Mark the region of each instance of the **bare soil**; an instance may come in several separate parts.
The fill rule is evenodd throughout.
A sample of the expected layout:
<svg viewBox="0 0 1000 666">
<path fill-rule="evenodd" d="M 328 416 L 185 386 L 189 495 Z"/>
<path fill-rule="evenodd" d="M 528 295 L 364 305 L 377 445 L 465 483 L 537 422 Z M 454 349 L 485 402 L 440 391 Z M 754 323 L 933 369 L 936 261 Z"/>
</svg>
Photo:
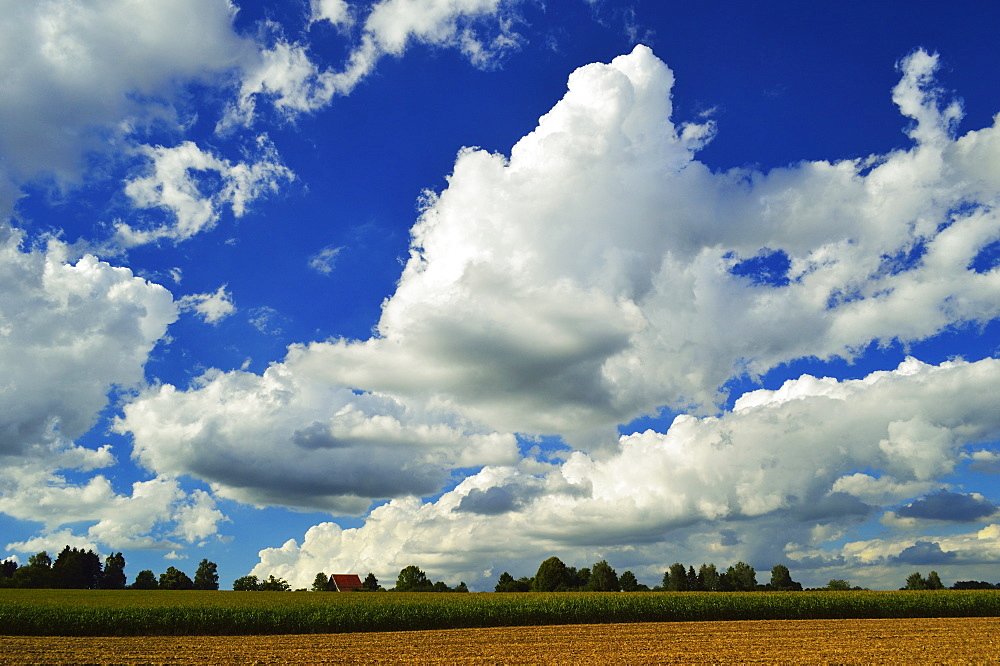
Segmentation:
<svg viewBox="0 0 1000 666">
<path fill-rule="evenodd" d="M 138 637 L 30 637 L 0 636 L 0 664 L 53 663 L 345 663 L 383 664 L 404 662 L 430 664 L 646 664 L 701 663 L 974 664 L 1000 663 L 1000 618 L 953 618 L 945 619 L 755 621 L 577 625 L 321 635 Z"/>
</svg>

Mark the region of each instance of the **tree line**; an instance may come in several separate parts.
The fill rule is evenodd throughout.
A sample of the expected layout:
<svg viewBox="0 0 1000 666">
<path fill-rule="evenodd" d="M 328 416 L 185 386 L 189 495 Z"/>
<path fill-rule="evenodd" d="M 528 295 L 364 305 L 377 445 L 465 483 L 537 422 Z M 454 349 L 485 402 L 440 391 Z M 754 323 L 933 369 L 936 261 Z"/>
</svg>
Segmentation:
<svg viewBox="0 0 1000 666">
<path fill-rule="evenodd" d="M 676 562 L 665 570 L 660 584 L 651 588 L 639 582 L 633 572 L 625 571 L 619 576 L 606 560 L 578 569 L 567 565 L 554 556 L 543 561 L 533 577 L 514 578 L 505 570 L 494 587 L 496 592 L 637 591 L 698 591 L 715 592 L 738 591 L 802 591 L 802 585 L 792 580 L 789 569 L 783 563 L 773 566 L 768 584 L 758 584 L 754 568 L 740 561 L 721 572 L 714 564 L 701 564 L 699 569 Z M 28 564 L 23 566 L 12 560 L 0 561 L 0 588 L 219 590 L 217 564 L 206 559 L 201 560 L 193 579 L 173 565 L 157 577 L 151 570 L 141 570 L 131 584 L 127 584 L 124 556 L 119 552 L 109 555 L 102 563 L 95 551 L 71 548 L 67 544 L 54 561 L 45 550 L 29 557 Z M 432 581 L 418 566 L 410 565 L 401 570 L 391 591 L 408 592 L 470 592 L 464 581 L 452 588 L 442 581 Z M 252 574 L 235 579 L 232 589 L 236 591 L 292 591 L 287 580 L 270 575 L 265 581 Z M 918 571 L 907 577 L 903 590 L 946 590 L 937 571 L 931 571 L 925 579 Z M 954 582 L 950 590 L 1000 589 L 1000 584 L 972 580 Z M 336 591 L 333 576 L 320 571 L 313 581 L 311 591 Z M 812 589 L 836 591 L 862 590 L 843 579 L 832 579 L 825 587 Z M 385 591 L 371 571 L 362 582 L 362 591 Z"/>
<path fill-rule="evenodd" d="M 620 591 L 625 592 L 656 591 L 684 592 L 689 591 L 712 592 L 745 591 L 803 591 L 803 586 L 792 579 L 787 565 L 779 564 L 772 567 L 769 583 L 758 583 L 754 568 L 741 561 L 720 572 L 714 563 L 701 564 L 697 571 L 692 567 L 675 562 L 663 573 L 661 584 L 651 588 L 638 582 L 633 572 L 625 571 L 619 576 L 606 560 L 579 569 L 565 565 L 558 557 L 550 557 L 541 563 L 534 577 L 523 577 L 516 579 L 506 571 L 501 574 L 494 588 L 496 592 Z M 919 572 L 909 575 L 903 590 L 923 590 L 946 589 L 937 572 L 933 571 L 924 579 Z M 831 579 L 825 587 L 805 589 L 831 591 L 855 591 L 864 589 L 842 579 Z M 995 585 L 982 581 L 957 581 L 950 589 L 957 590 L 980 589 L 1000 589 L 1000 584 Z"/>
<path fill-rule="evenodd" d="M 409 565 L 401 570 L 397 578 L 395 586 L 387 590 L 398 592 L 451 592 L 468 593 L 469 589 L 464 581 L 452 588 L 442 581 L 432 581 L 417 565 Z M 291 587 L 285 580 L 272 575 L 265 581 L 260 581 L 257 576 L 251 575 L 234 580 L 233 589 L 240 591 L 290 591 Z M 332 575 L 328 575 L 324 572 L 318 572 L 315 577 L 310 590 L 315 592 L 336 591 L 337 588 Z M 369 572 L 362 582 L 361 592 L 383 592 L 387 589 L 380 585 L 374 574 Z"/>
<path fill-rule="evenodd" d="M 106 558 L 103 564 L 95 551 L 71 548 L 67 544 L 54 561 L 45 550 L 30 556 L 27 564 L 23 566 L 12 560 L 0 561 L 0 587 L 17 588 L 96 589 L 178 589 L 219 590 L 217 564 L 204 558 L 198 567 L 193 580 L 183 572 L 172 566 L 158 577 L 150 570 L 141 570 L 132 583 L 128 585 L 125 573 L 125 559 L 121 552 L 114 553 Z"/>
<path fill-rule="evenodd" d="M 686 567 L 680 563 L 673 564 L 664 573 L 660 584 L 652 588 L 639 582 L 632 571 L 625 571 L 619 576 L 607 561 L 603 560 L 589 567 L 577 568 L 568 566 L 557 557 L 550 557 L 541 563 L 534 577 L 515 579 L 507 572 L 502 573 L 495 587 L 496 592 L 622 591 L 627 592 L 650 591 L 709 591 L 713 592 L 770 590 L 783 591 L 802 590 L 802 585 L 792 580 L 788 568 L 784 565 L 777 565 L 772 569 L 770 582 L 763 585 L 757 583 L 755 569 L 744 562 L 739 562 L 720 572 L 715 564 L 702 564 L 697 571 L 691 566 Z"/>
<path fill-rule="evenodd" d="M 907 577 L 903 590 L 941 590 L 946 589 L 936 571 L 931 571 L 925 579 L 919 572 L 915 572 Z M 1000 583 L 994 584 L 984 581 L 977 581 L 970 580 L 966 581 L 957 581 L 948 589 L 959 590 L 992 589 L 1000 589 Z"/>
</svg>

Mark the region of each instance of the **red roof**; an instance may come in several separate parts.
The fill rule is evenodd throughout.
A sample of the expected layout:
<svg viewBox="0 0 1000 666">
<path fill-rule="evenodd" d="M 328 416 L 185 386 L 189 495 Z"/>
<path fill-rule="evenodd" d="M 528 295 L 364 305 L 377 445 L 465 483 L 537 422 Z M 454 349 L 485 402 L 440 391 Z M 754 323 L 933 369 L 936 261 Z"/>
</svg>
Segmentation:
<svg viewBox="0 0 1000 666">
<path fill-rule="evenodd" d="M 362 583 L 359 576 L 355 574 L 332 574 L 331 578 L 337 591 L 343 592 L 348 591 L 358 591 L 362 590 Z"/>
</svg>

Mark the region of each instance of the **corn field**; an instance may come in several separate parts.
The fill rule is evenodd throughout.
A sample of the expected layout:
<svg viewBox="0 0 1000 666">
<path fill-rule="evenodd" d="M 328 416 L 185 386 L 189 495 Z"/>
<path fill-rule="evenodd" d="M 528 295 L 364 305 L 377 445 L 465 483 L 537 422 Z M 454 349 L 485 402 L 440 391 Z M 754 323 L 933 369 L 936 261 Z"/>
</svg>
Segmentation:
<svg viewBox="0 0 1000 666">
<path fill-rule="evenodd" d="M 678 593 L 510 593 L 446 594 L 281 592 L 38 590 L 0 589 L 0 634 L 47 636 L 240 635 L 331 633 L 544 625 L 747 620 L 950 617 L 1000 617 L 1000 591 L 840 592 Z"/>
</svg>

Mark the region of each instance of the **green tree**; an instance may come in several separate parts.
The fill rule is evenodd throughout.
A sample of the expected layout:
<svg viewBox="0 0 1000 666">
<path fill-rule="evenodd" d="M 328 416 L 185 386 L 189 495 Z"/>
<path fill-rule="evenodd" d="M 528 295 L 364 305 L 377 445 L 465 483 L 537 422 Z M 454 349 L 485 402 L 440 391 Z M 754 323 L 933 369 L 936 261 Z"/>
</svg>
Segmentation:
<svg viewBox="0 0 1000 666">
<path fill-rule="evenodd" d="M 52 576 L 52 585 L 57 588 L 70 589 L 94 589 L 100 586 L 102 571 L 100 559 L 92 550 L 86 550 L 71 548 L 67 545 L 59 554 L 51 566 Z"/>
<path fill-rule="evenodd" d="M 377 579 L 373 573 L 370 571 L 362 583 L 362 591 L 368 591 L 373 592 L 378 591 L 380 587 Z"/>
<path fill-rule="evenodd" d="M 52 587 L 52 561 L 45 550 L 29 557 L 28 564 L 18 568 L 13 572 L 12 583 L 14 587 L 27 588 L 45 588 Z"/>
<path fill-rule="evenodd" d="M 16 561 L 7 559 L 0 563 L 0 587 L 13 587 L 14 583 L 13 576 L 19 566 Z"/>
<path fill-rule="evenodd" d="M 945 589 L 945 587 L 940 579 L 939 574 L 935 571 L 931 571 L 928 576 L 926 580 L 927 589 L 932 590 L 940 590 Z"/>
<path fill-rule="evenodd" d="M 27 566 L 35 566 L 45 568 L 51 568 L 52 564 L 52 560 L 45 550 L 29 557 L 28 564 Z"/>
<path fill-rule="evenodd" d="M 950 589 L 955 590 L 967 590 L 990 589 L 996 589 L 996 586 L 986 581 L 974 581 L 970 580 L 968 581 L 957 581 L 952 585 Z"/>
<path fill-rule="evenodd" d="M 500 576 L 496 585 L 495 586 L 495 592 L 502 593 L 519 591 L 516 589 L 517 584 L 514 578 L 508 572 L 504 571 Z"/>
<path fill-rule="evenodd" d="M 526 577 L 522 577 L 516 580 L 508 573 L 504 572 L 500 577 L 495 588 L 495 592 L 528 592 L 532 590 L 533 580 Z"/>
<path fill-rule="evenodd" d="M 617 575 L 615 571 L 605 559 L 593 565 L 591 571 L 591 575 L 587 587 L 588 590 L 595 591 L 620 591 L 620 583 Z"/>
<path fill-rule="evenodd" d="M 232 588 L 235 591 L 260 591 L 261 587 L 261 583 L 256 575 L 247 575 L 234 580 Z"/>
<path fill-rule="evenodd" d="M 470 593 L 467 585 L 464 581 L 460 581 L 459 585 L 452 590 L 457 593 Z"/>
<path fill-rule="evenodd" d="M 687 591 L 687 575 L 684 565 L 680 563 L 675 563 L 670 566 L 668 573 L 664 577 L 664 588 L 669 591 Z"/>
<path fill-rule="evenodd" d="M 219 579 L 216 563 L 203 559 L 197 568 L 193 582 L 193 588 L 197 590 L 219 590 Z"/>
<path fill-rule="evenodd" d="M 107 557 L 105 561 L 101 579 L 101 589 L 125 589 L 127 580 L 124 570 L 125 568 L 125 560 L 121 552 L 117 552 Z"/>
<path fill-rule="evenodd" d="M 143 590 L 149 590 L 158 589 L 158 582 L 156 576 L 152 571 L 147 569 L 139 572 L 134 581 L 130 586 L 130 589 Z"/>
<path fill-rule="evenodd" d="M 551 592 L 560 589 L 566 589 L 568 586 L 567 573 L 567 566 L 557 557 L 553 556 L 543 561 L 540 565 L 534 578 L 532 590 L 538 592 Z"/>
<path fill-rule="evenodd" d="M 687 591 L 701 591 L 701 588 L 699 580 L 693 566 L 689 566 L 686 575 Z"/>
<path fill-rule="evenodd" d="M 260 582 L 259 591 L 277 591 L 282 592 L 291 590 L 290 584 L 285 580 L 280 578 L 276 578 L 273 574 L 268 576 L 268 580 Z"/>
<path fill-rule="evenodd" d="M 193 582 L 187 574 L 172 566 L 159 576 L 158 588 L 165 590 L 188 590 L 193 589 Z"/>
<path fill-rule="evenodd" d="M 802 585 L 792 580 L 789 569 L 785 565 L 779 564 L 772 567 L 771 577 L 768 589 L 776 591 L 802 591 Z"/>
<path fill-rule="evenodd" d="M 927 581 L 923 578 L 919 572 L 915 572 L 907 577 L 904 589 L 907 590 L 923 590 L 927 589 Z"/>
<path fill-rule="evenodd" d="M 417 565 L 409 565 L 401 570 L 396 580 L 395 590 L 401 592 L 425 592 L 433 590 L 434 584 L 427 577 L 425 573 Z"/>
<path fill-rule="evenodd" d="M 725 575 L 726 582 L 731 589 L 735 591 L 756 591 L 757 585 L 755 571 L 752 567 L 741 561 L 728 568 Z"/>
<path fill-rule="evenodd" d="M 639 590 L 639 584 L 633 572 L 626 570 L 621 575 L 619 578 L 620 589 L 624 592 L 633 592 Z"/>
<path fill-rule="evenodd" d="M 703 564 L 700 566 L 698 574 L 699 588 L 700 590 L 716 592 L 721 590 L 721 585 L 720 576 L 714 564 Z"/>
<path fill-rule="evenodd" d="M 432 587 L 432 591 L 440 593 L 453 592 L 453 589 L 448 586 L 444 581 L 438 581 L 433 583 Z"/>
<path fill-rule="evenodd" d="M 316 573 L 316 575 L 312 584 L 311 591 L 317 592 L 330 591 L 330 577 L 323 572 Z"/>
<path fill-rule="evenodd" d="M 850 591 L 852 588 L 849 581 L 842 579 L 831 579 L 828 583 L 825 589 L 831 591 Z"/>
</svg>

